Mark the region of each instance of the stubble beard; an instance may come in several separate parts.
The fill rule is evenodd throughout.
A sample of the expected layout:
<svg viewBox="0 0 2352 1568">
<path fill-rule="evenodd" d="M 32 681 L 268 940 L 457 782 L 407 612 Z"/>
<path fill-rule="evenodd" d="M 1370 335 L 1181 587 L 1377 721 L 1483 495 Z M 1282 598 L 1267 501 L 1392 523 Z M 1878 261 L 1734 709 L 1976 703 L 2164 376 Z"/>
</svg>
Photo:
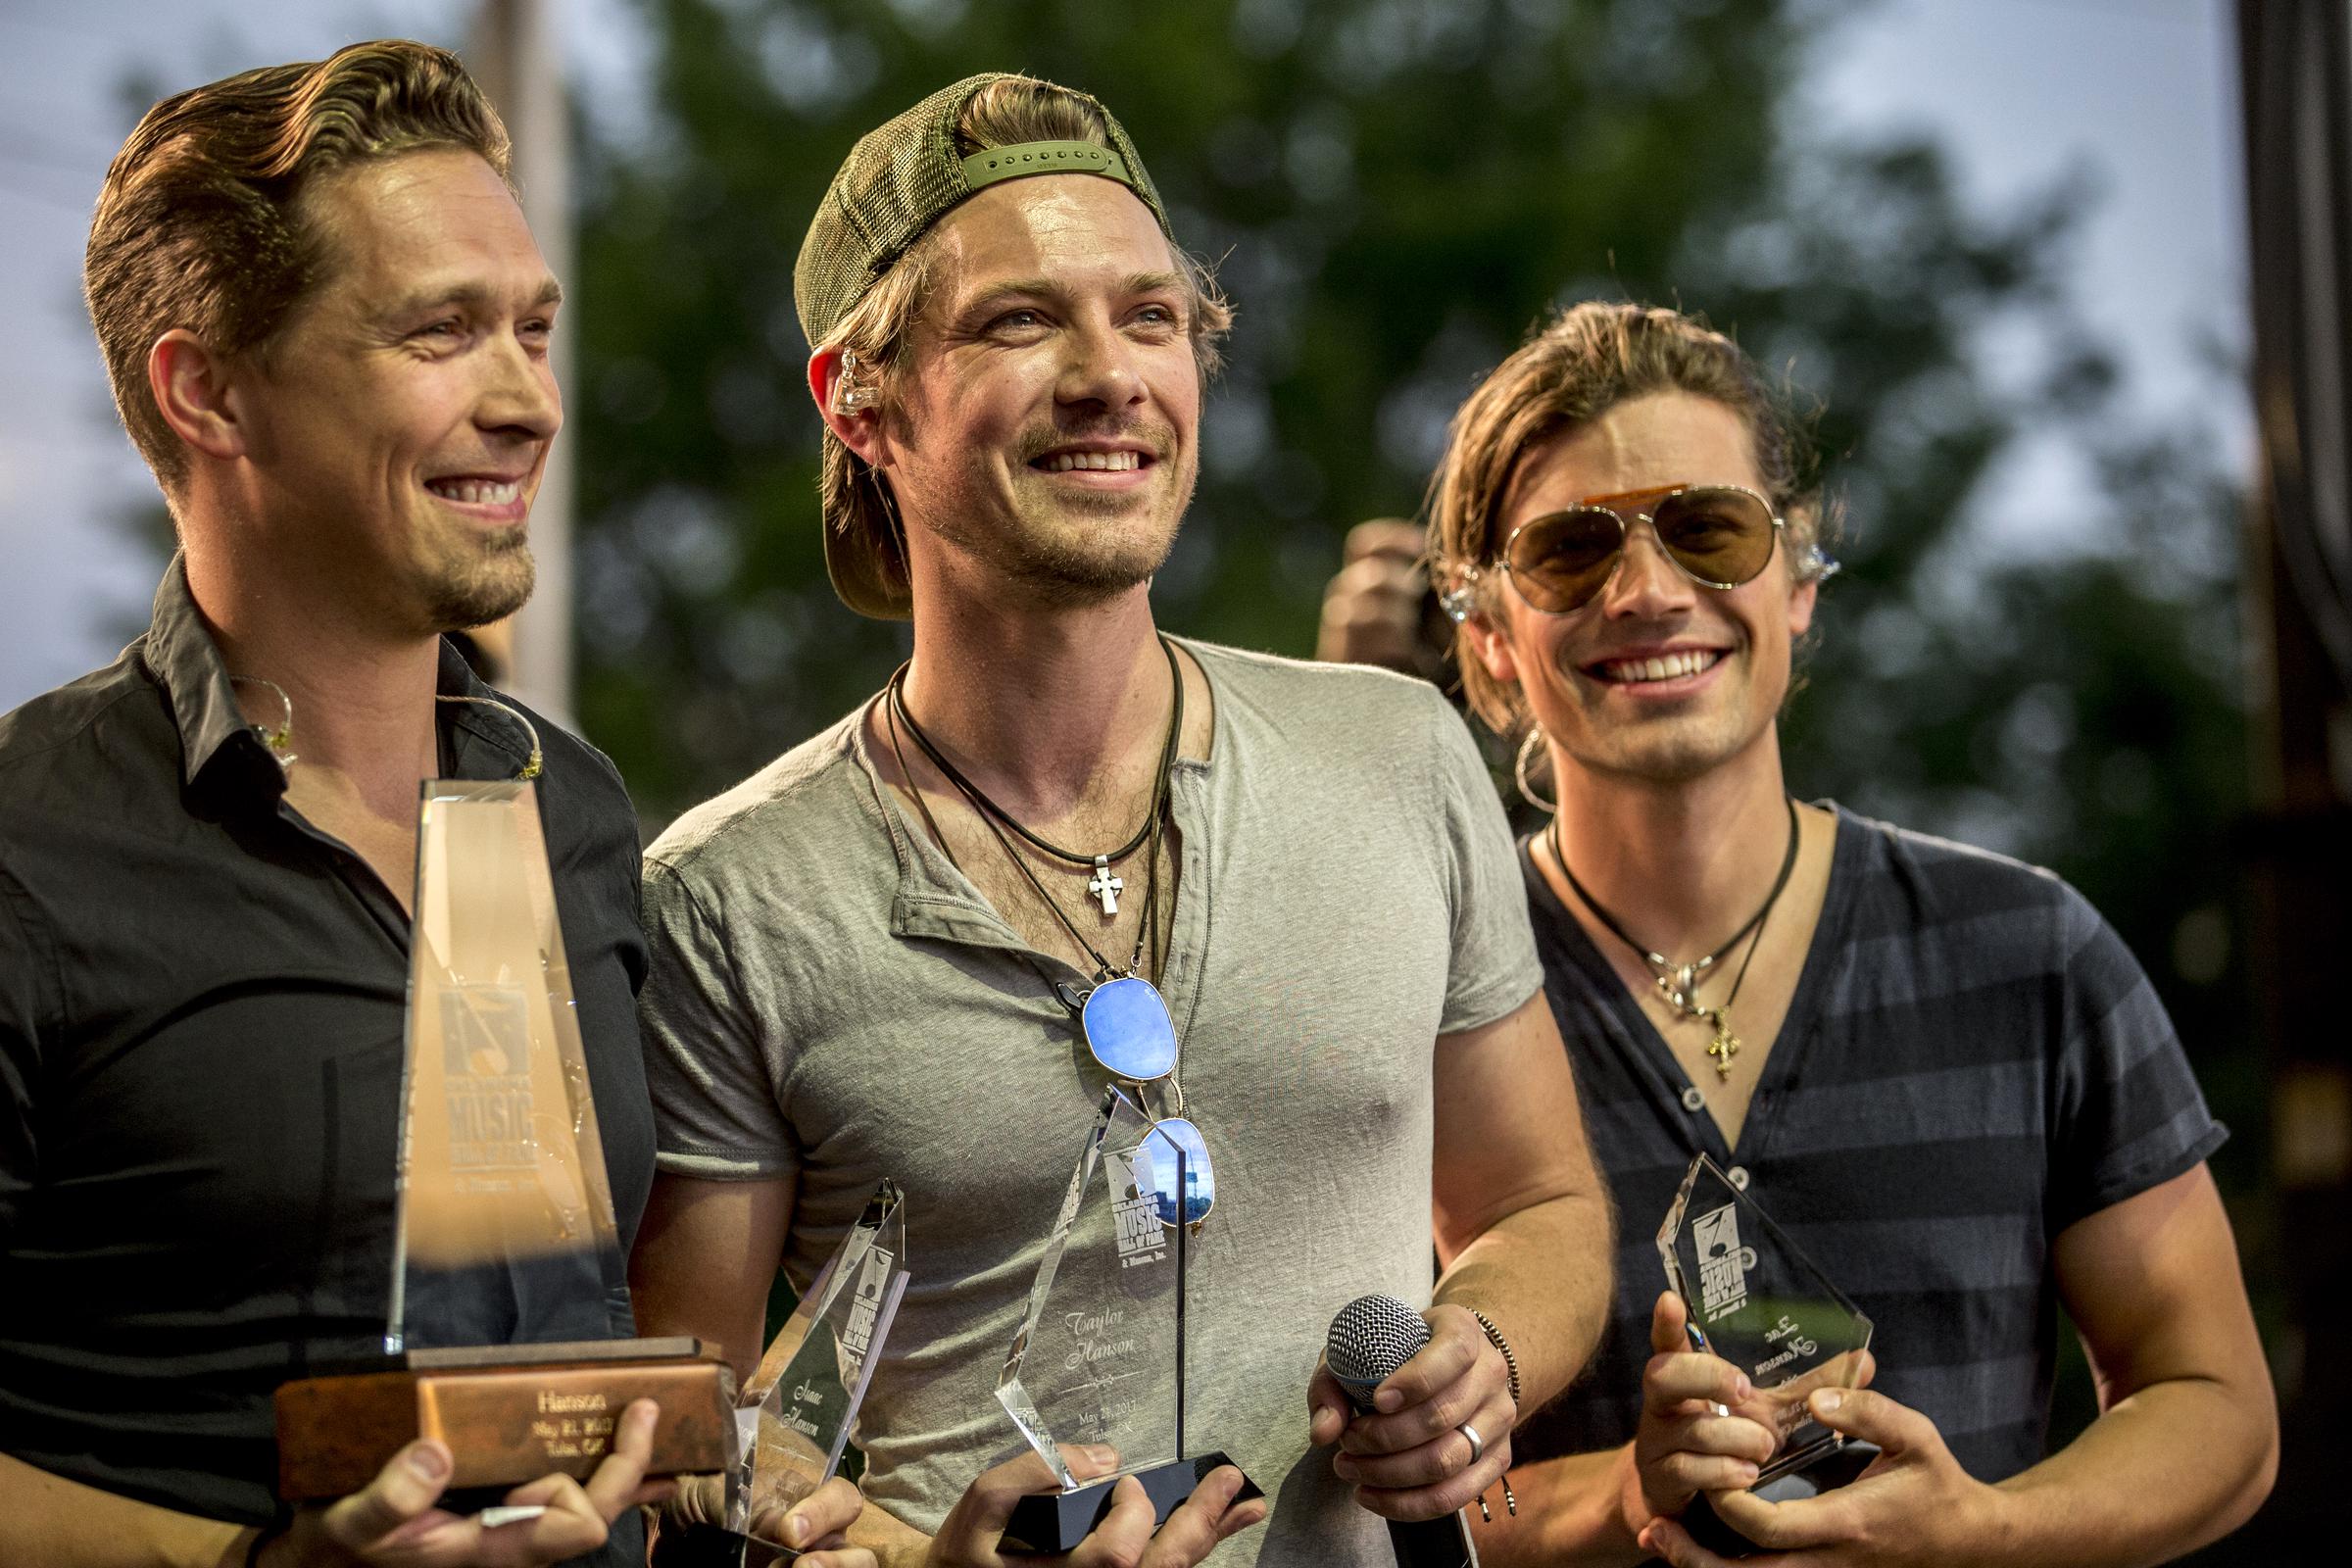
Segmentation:
<svg viewBox="0 0 2352 1568">
<path fill-rule="evenodd" d="M 1057 607 L 1097 605 L 1130 591 L 1155 574 L 1171 552 L 1194 487 L 1189 477 L 1178 492 L 1140 509 L 1134 497 L 1079 493 L 1062 495 L 1022 508 L 1014 528 L 991 528 L 969 524 L 959 507 L 927 524 L 941 539 L 984 562 L 1008 580 L 1019 584 L 1041 603 Z"/>
<path fill-rule="evenodd" d="M 1750 724 L 1741 717 L 1756 696 L 1751 690 L 1728 712 L 1720 702 L 1706 710 L 1655 715 L 1640 723 L 1611 723 L 1580 702 L 1575 706 L 1580 722 L 1576 731 L 1554 738 L 1577 767 L 1596 774 L 1657 786 L 1687 786 L 1747 754 L 1775 725 L 1779 705 L 1767 706 L 1760 723 Z"/>
<path fill-rule="evenodd" d="M 535 585 L 535 563 L 528 546 L 527 523 L 519 523 L 449 542 L 426 583 L 425 612 L 435 632 L 471 630 L 511 616 L 528 601 Z"/>
<path fill-rule="evenodd" d="M 1707 737 L 1688 733 L 1644 738 L 1634 744 L 1584 748 L 1581 755 L 1570 753 L 1581 767 L 1595 773 L 1637 780 L 1649 785 L 1682 786 L 1697 781 L 1738 754 L 1743 748 L 1711 743 Z"/>
</svg>

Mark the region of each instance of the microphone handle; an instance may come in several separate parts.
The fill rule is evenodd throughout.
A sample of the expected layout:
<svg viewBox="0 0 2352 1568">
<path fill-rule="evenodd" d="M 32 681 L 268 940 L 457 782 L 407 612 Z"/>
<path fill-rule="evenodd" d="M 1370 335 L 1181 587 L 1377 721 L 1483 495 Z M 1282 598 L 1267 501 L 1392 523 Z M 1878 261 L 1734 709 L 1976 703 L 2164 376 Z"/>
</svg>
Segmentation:
<svg viewBox="0 0 2352 1568">
<path fill-rule="evenodd" d="M 1439 1518 L 1419 1521 L 1388 1521 L 1392 1543 L 1398 1568 L 1478 1568 L 1478 1559 L 1464 1516 L 1458 1512 Z"/>
<path fill-rule="evenodd" d="M 1435 1519 L 1416 1521 L 1387 1520 L 1397 1568 L 1479 1568 L 1479 1561 L 1463 1512 L 1457 1512 Z M 1375 1409 L 1353 1391 L 1342 1384 L 1358 1414 L 1373 1414 Z"/>
</svg>

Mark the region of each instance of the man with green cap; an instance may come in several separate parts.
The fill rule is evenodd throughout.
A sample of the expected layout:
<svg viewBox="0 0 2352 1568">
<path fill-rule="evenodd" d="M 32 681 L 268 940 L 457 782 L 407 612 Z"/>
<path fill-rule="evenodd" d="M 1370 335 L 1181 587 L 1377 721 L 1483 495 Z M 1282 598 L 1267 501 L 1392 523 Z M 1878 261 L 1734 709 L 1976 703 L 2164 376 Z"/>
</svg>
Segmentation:
<svg viewBox="0 0 2352 1568">
<path fill-rule="evenodd" d="M 632 1271 L 644 1330 L 696 1333 L 749 1362 L 776 1264 L 804 1286 L 884 1175 L 906 1190 L 913 1276 L 863 1411 L 869 1542 L 890 1561 L 992 1562 L 1006 1508 L 1048 1476 L 992 1396 L 1096 1104 L 1115 1081 L 1185 1132 L 1202 1204 L 1188 1283 L 1187 1446 L 1230 1453 L 1267 1497 L 1229 1505 L 1241 1478 L 1219 1470 L 1156 1533 L 1135 1487 L 1070 1561 L 1350 1564 L 1391 1561 L 1384 1523 L 1488 1508 L 1517 1417 L 1567 1384 L 1594 1341 L 1608 1297 L 1608 1223 L 1535 956 L 1504 820 L 1467 732 L 1433 688 L 1371 670 L 1291 662 L 1158 635 L 1148 595 L 1193 492 L 1202 389 L 1231 312 L 1180 249 L 1132 141 L 1095 99 L 1021 76 L 965 79 L 862 138 L 829 188 L 800 256 L 795 288 L 825 430 L 824 543 L 832 582 L 855 611 L 913 620 L 915 657 L 859 710 L 679 822 L 648 853 L 644 907 L 655 957 L 642 1004 L 661 1166 Z M 1335 1309 L 1375 1292 L 1423 1307 L 1431 1338 L 1356 1416 L 1317 1357 Z M 1134 1068 L 1080 1023 L 1085 998 L 1113 981 L 1150 981 L 1166 1000 L 1180 1054 L 1164 1077 Z"/>
</svg>

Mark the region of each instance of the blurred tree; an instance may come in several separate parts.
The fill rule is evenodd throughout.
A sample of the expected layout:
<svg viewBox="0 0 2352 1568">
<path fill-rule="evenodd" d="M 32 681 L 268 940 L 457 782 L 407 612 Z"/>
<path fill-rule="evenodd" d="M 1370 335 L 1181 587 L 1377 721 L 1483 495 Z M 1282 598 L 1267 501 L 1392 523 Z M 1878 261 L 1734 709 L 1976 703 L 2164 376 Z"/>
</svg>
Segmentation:
<svg viewBox="0 0 2352 1568">
<path fill-rule="evenodd" d="M 1135 133 L 1187 243 L 1219 262 L 1242 318 L 1203 436 L 1203 481 L 1186 533 L 1155 588 L 1167 623 L 1216 639 L 1304 653 L 1343 528 L 1360 515 L 1412 509 L 1452 405 L 1551 299 L 1592 289 L 1671 294 L 1683 253 L 1717 249 L 1775 183 L 1778 100 L 1829 8 L 1795 3 L 1719 7 L 1596 0 L 1391 0 L 1371 5 L 1277 0 L 1147 8 L 1041 0 L 966 6 L 954 0 L 644 0 L 657 56 L 651 135 L 599 141 L 588 163 L 580 270 L 584 371 L 573 414 L 583 461 L 582 719 L 627 764 L 641 803 L 657 818 L 748 770 L 873 690 L 904 634 L 855 621 L 833 602 L 821 572 L 812 495 L 817 425 L 805 392 L 790 270 L 809 213 L 854 137 L 944 82 L 977 69 L 1022 68 L 1101 93 Z M 1933 299 L 1946 279 L 1923 273 L 1900 280 L 1907 331 L 1886 330 L 1880 302 L 1818 308 L 1840 352 L 1869 357 L 1895 385 L 1951 363 L 1984 297 Z M 1923 156 L 1902 186 L 1944 271 L 2014 273 L 2010 235 L 1971 243 L 1944 206 L 1938 167 Z"/>
<path fill-rule="evenodd" d="M 790 276 L 808 215 L 854 137 L 947 80 L 979 69 L 1023 69 L 1100 93 L 1135 133 L 1187 242 L 1217 262 L 1242 314 L 1204 427 L 1202 483 L 1185 533 L 1154 590 L 1166 624 L 1217 640 L 1305 654 L 1344 528 L 1362 516 L 1412 511 L 1458 399 L 1550 303 L 1595 294 L 1672 301 L 1705 313 L 1823 405 L 1817 427 L 1851 522 L 1788 741 L 1798 788 L 2056 865 L 2113 914 L 2198 1036 L 2228 1026 L 2233 896 L 2226 839 L 2245 798 L 2233 603 L 2235 492 L 2193 438 L 2119 426 L 2112 371 L 2063 291 L 2070 215 L 2093 193 L 2075 179 L 2003 216 L 1967 211 L 1931 143 L 1830 144 L 1804 115 L 1809 62 L 1854 6 L 1841 0 L 1234 0 L 1179 6 L 1110 6 L 1076 0 L 641 0 L 651 45 L 651 125 L 610 134 L 590 105 L 580 263 L 581 380 L 571 413 L 582 461 L 580 713 L 656 822 L 750 771 L 868 695 L 905 647 L 905 629 L 857 620 L 825 585 L 813 494 L 817 442 Z M 2098 458 L 2079 536 L 2004 564 L 1969 522 L 1969 498 L 2022 430 L 2073 426 Z"/>
</svg>

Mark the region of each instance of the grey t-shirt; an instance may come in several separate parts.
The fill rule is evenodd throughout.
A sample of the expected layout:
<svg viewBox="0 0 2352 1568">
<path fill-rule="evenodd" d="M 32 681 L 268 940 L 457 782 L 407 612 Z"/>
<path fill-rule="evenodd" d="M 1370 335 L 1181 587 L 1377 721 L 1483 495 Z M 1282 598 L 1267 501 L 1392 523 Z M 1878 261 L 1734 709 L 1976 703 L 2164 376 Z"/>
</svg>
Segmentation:
<svg viewBox="0 0 2352 1568">
<path fill-rule="evenodd" d="M 1181 1042 L 1184 1093 L 1215 1161 L 1218 1202 L 1191 1251 L 1187 1449 L 1227 1451 L 1273 1499 L 1270 1521 L 1221 1547 L 1209 1561 L 1311 1566 L 1387 1562 L 1387 1534 L 1307 1445 L 1305 1389 L 1333 1313 L 1355 1296 L 1382 1291 L 1424 1305 L 1431 1290 L 1432 1067 L 1439 1037 L 1502 1019 L 1537 993 L 1542 980 L 1504 817 L 1463 723 L 1431 686 L 1368 669 L 1298 662 L 1189 643 L 1215 697 L 1210 757 L 1176 763 L 1171 796 L 1183 861 L 1164 989 Z M 676 823 L 646 855 L 645 914 L 654 959 L 641 1004 L 662 1169 L 707 1180 L 799 1177 L 787 1275 L 806 1287 L 886 1174 L 906 1190 L 911 1282 L 869 1388 L 860 1430 L 868 1495 L 919 1529 L 934 1530 L 974 1475 L 1025 1446 L 992 1392 L 1106 1079 L 1016 935 L 888 795 L 854 714 Z M 1049 974 L 1084 983 L 1062 959 L 1038 954 Z"/>
</svg>

